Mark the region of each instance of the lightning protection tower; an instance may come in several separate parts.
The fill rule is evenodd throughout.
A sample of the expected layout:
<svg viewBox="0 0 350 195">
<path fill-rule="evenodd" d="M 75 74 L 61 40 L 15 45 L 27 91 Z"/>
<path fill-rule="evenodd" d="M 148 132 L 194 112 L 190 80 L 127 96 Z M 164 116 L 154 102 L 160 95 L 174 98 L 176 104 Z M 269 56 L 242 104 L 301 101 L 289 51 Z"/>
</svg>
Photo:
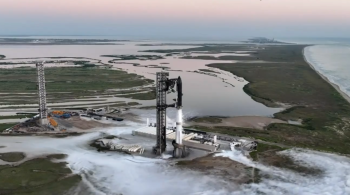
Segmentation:
<svg viewBox="0 0 350 195">
<path fill-rule="evenodd" d="M 46 104 L 46 94 L 45 79 L 44 66 L 44 62 L 42 62 L 36 64 L 37 72 L 37 84 L 38 88 L 39 104 L 39 109 L 38 109 L 40 116 L 40 121 L 41 125 L 47 125 L 48 123 L 48 116 Z"/>
</svg>

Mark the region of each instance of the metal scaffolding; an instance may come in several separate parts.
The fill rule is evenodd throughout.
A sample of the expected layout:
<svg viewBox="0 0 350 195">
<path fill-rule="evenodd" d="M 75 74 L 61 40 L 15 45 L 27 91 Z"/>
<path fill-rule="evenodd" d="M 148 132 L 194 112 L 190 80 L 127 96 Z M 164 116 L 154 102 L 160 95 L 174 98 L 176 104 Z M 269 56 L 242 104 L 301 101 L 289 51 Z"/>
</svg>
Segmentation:
<svg viewBox="0 0 350 195">
<path fill-rule="evenodd" d="M 171 104 L 167 105 L 166 99 L 167 93 L 169 93 L 174 92 L 174 88 L 176 83 L 177 83 L 178 81 L 181 86 L 181 87 L 176 87 L 180 89 L 180 93 L 178 95 L 179 99 L 178 97 L 177 103 L 179 107 L 182 107 L 182 90 L 181 78 L 179 77 L 175 79 L 170 79 L 168 78 L 169 74 L 168 72 L 157 72 L 156 75 L 156 98 L 157 106 L 156 104 L 157 114 L 156 133 L 157 139 L 156 146 L 152 149 L 154 149 L 154 153 L 159 155 L 165 152 L 166 146 L 166 109 L 170 107 L 176 107 L 176 103 Z"/>
<path fill-rule="evenodd" d="M 156 95 L 157 107 L 156 105 L 157 111 L 157 128 L 156 126 L 157 140 L 156 145 L 154 149 L 156 154 L 160 154 L 164 152 L 166 147 L 166 110 L 167 106 L 166 101 L 167 85 L 166 81 L 168 80 L 169 73 L 167 72 L 157 72 L 156 75 Z"/>
<path fill-rule="evenodd" d="M 38 110 L 40 115 L 40 119 L 41 125 L 47 125 L 48 123 L 48 116 L 46 104 L 46 95 L 45 78 L 44 67 L 44 63 L 38 63 L 36 64 L 37 72 L 37 84 L 38 88 L 39 104 L 39 108 Z"/>
</svg>

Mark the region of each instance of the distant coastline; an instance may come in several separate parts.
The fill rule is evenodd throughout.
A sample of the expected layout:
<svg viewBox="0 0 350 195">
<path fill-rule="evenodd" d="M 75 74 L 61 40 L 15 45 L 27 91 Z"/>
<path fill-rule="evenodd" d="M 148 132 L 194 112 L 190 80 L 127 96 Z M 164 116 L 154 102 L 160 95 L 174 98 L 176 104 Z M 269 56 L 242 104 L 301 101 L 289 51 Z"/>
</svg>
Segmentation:
<svg viewBox="0 0 350 195">
<path fill-rule="evenodd" d="M 305 49 L 307 48 L 306 46 L 303 50 L 303 56 L 306 63 L 309 64 L 310 67 L 323 79 L 336 89 L 342 96 L 342 97 L 350 103 L 350 96 L 343 91 L 341 90 L 340 86 L 332 82 L 324 75 L 320 72 L 314 67 L 316 65 L 314 65 L 306 59 Z M 313 46 L 308 46 L 311 47 Z"/>
</svg>

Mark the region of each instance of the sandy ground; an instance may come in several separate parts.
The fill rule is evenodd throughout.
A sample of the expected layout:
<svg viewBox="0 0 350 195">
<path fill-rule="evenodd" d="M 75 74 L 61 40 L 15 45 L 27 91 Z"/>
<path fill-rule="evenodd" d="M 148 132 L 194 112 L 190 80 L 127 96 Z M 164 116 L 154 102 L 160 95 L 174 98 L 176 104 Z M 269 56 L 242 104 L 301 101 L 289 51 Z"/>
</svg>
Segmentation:
<svg viewBox="0 0 350 195">
<path fill-rule="evenodd" d="M 66 122 L 68 122 L 73 126 L 76 128 L 83 130 L 87 130 L 95 128 L 99 128 L 100 127 L 104 128 L 114 126 L 111 124 L 101 123 L 97 121 L 90 119 L 92 120 L 87 120 L 82 117 L 83 118 L 77 117 L 72 117 Z"/>
<path fill-rule="evenodd" d="M 350 104 L 350 97 L 345 93 L 341 90 L 339 86 L 329 81 L 329 79 L 325 76 L 316 70 L 313 65 L 306 60 L 304 52 L 305 52 L 305 48 L 303 51 L 303 53 L 304 61 L 309 64 L 310 67 L 322 78 L 331 85 L 341 94 L 344 99 L 346 99 Z"/>
<path fill-rule="evenodd" d="M 266 126 L 272 123 L 287 123 L 287 122 L 277 119 L 267 117 L 255 116 L 242 116 L 238 117 L 222 118 L 222 122 L 220 123 L 213 123 L 207 122 L 209 123 L 201 122 L 196 122 L 190 121 L 192 122 L 186 122 L 186 125 L 190 125 L 190 126 L 194 125 L 207 126 L 211 127 L 216 126 L 227 126 L 236 127 L 251 128 L 263 130 Z"/>
</svg>

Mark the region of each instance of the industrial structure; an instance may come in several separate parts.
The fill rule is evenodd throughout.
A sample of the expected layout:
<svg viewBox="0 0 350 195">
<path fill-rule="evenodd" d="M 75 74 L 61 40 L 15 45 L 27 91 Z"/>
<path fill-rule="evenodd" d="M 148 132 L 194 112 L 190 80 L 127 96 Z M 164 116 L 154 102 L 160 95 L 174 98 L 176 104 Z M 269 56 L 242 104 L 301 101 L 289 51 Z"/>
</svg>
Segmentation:
<svg viewBox="0 0 350 195">
<path fill-rule="evenodd" d="M 96 144 L 101 151 L 101 149 L 106 150 L 123 152 L 132 153 L 144 154 L 143 153 L 145 149 L 141 146 L 136 144 L 122 144 L 118 143 L 118 141 L 115 142 L 116 139 L 118 139 L 119 138 L 108 139 L 103 139 L 103 138 L 95 141 L 95 146 Z"/>
<path fill-rule="evenodd" d="M 167 72 L 156 72 L 156 102 L 157 116 L 156 121 L 157 119 L 156 126 L 156 145 L 153 149 L 155 154 L 161 154 L 165 151 L 166 147 L 166 133 L 167 129 L 166 124 L 166 109 L 169 107 L 177 107 L 181 112 L 182 104 L 182 82 L 180 77 L 173 79 L 168 79 L 169 73 Z M 167 93 L 171 92 L 175 92 L 174 89 L 176 83 L 178 96 L 175 103 L 168 105 L 166 99 Z M 178 136 L 179 137 L 176 141 L 177 145 L 173 143 L 174 147 L 181 145 L 182 124 L 178 121 L 179 128 L 177 128 Z M 182 120 L 182 113 L 181 115 L 181 122 Z"/>
<path fill-rule="evenodd" d="M 176 148 L 174 145 L 173 156 L 175 158 L 180 158 L 185 157 L 188 153 L 188 148 L 192 148 L 209 152 L 213 152 L 217 151 L 220 147 L 220 143 L 216 142 L 215 135 L 213 139 L 207 135 L 206 132 L 194 131 L 184 129 L 182 135 L 181 144 L 176 143 L 176 138 L 179 132 L 174 128 L 170 127 L 166 129 L 165 136 L 166 134 L 166 140 L 171 142 L 175 145 L 179 145 Z M 147 126 L 132 131 L 132 135 L 137 136 L 145 137 L 153 139 L 157 138 L 156 132 L 156 128 L 151 124 L 149 122 Z"/>
<path fill-rule="evenodd" d="M 114 121 L 122 121 L 125 119 L 118 117 L 109 115 L 108 111 L 109 109 L 100 108 L 98 109 L 87 109 L 86 111 L 69 109 L 57 110 L 50 111 L 47 107 L 46 90 L 45 71 L 44 66 L 44 62 L 36 62 L 37 78 L 38 102 L 39 106 L 38 113 L 34 112 L 35 113 L 18 113 L 16 114 L 34 115 L 26 120 L 6 129 L 1 133 L 8 134 L 17 134 L 45 132 L 52 131 L 49 133 L 60 133 L 70 131 L 69 133 L 75 133 L 71 129 L 74 125 L 73 126 L 74 121 L 72 122 L 69 121 L 73 116 L 76 123 L 77 118 L 85 117 L 92 118 L 97 120 L 101 120 L 103 119 L 108 120 L 110 119 Z"/>
<path fill-rule="evenodd" d="M 38 108 L 40 118 L 39 121 L 41 125 L 47 125 L 48 123 L 48 113 L 46 103 L 46 88 L 45 79 L 44 66 L 44 62 L 41 62 L 36 64 L 37 72 L 37 84 L 39 100 L 39 110 Z"/>
<path fill-rule="evenodd" d="M 183 129 L 183 116 L 182 112 L 183 104 L 182 80 L 181 77 L 174 79 L 168 79 L 169 73 L 167 72 L 158 72 L 156 82 L 156 108 L 157 114 L 156 119 L 156 123 L 152 124 L 147 118 L 147 124 L 144 128 L 136 129 L 131 133 L 135 136 L 139 136 L 151 138 L 156 138 L 156 146 L 153 147 L 153 151 L 156 155 L 160 155 L 166 151 L 166 146 L 167 142 L 171 142 L 174 148 L 172 153 L 174 158 L 185 158 L 189 153 L 189 148 L 201 150 L 209 152 L 214 152 L 218 150 L 222 144 L 226 145 L 229 149 L 229 143 L 222 140 L 218 141 L 217 135 L 210 135 L 202 131 L 191 129 Z M 177 109 L 176 126 L 167 126 L 166 116 L 166 111 L 168 107 L 173 107 Z M 176 102 L 172 104 L 167 104 L 167 94 L 175 91 L 175 87 L 176 85 L 177 98 L 173 100 Z"/>
<path fill-rule="evenodd" d="M 157 112 L 156 121 L 157 119 L 156 125 L 157 123 L 156 130 L 157 139 L 156 141 L 156 145 L 154 148 L 154 153 L 159 154 L 163 153 L 165 151 L 166 145 L 166 110 L 168 106 L 167 107 L 166 101 L 167 85 L 166 81 L 168 80 L 169 73 L 167 72 L 157 72 L 156 75 L 156 108 Z"/>
</svg>

